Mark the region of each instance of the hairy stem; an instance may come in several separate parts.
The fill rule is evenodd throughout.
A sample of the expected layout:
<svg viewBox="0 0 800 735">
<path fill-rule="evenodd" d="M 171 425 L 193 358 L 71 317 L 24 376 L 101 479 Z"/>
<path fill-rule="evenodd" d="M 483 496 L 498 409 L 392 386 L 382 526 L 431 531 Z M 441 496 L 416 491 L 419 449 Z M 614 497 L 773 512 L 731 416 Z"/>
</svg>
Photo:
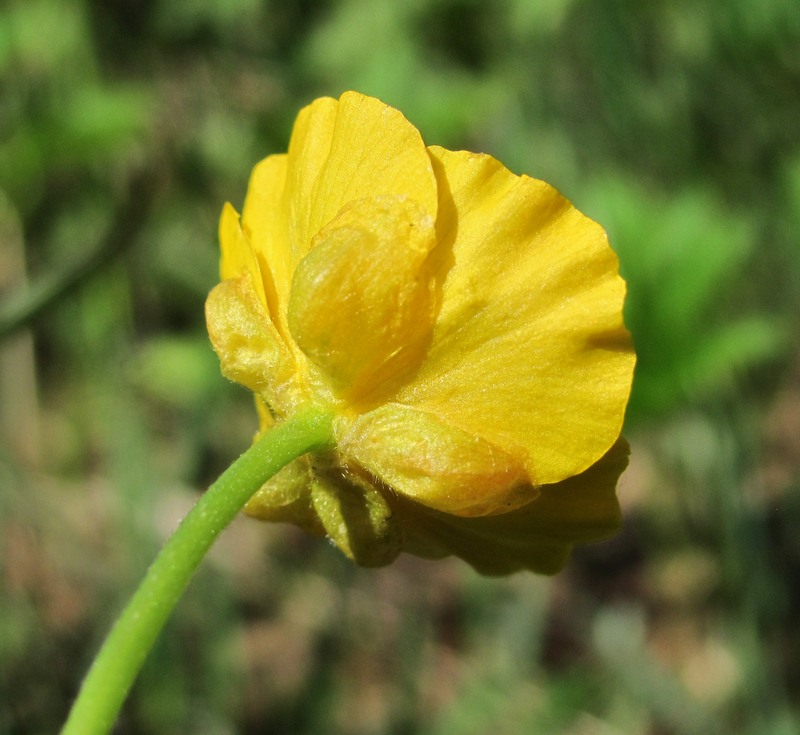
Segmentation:
<svg viewBox="0 0 800 735">
<path fill-rule="evenodd" d="M 111 730 L 120 708 L 154 642 L 199 564 L 215 539 L 265 481 L 294 459 L 310 451 L 330 445 L 332 441 L 332 415 L 318 409 L 306 409 L 270 430 L 226 470 L 199 500 L 164 546 L 148 570 L 142 582 L 108 636 L 86 677 L 61 735 L 103 735 Z"/>
</svg>

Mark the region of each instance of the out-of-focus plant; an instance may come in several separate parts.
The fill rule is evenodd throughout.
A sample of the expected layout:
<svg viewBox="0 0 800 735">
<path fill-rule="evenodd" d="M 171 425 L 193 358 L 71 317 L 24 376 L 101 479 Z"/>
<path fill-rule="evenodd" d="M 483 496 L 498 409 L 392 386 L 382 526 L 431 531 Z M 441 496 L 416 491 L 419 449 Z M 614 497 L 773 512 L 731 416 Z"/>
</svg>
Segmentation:
<svg viewBox="0 0 800 735">
<path fill-rule="evenodd" d="M 789 343 L 790 325 L 785 319 L 767 313 L 751 303 L 752 293 L 747 287 L 747 269 L 757 253 L 757 232 L 751 217 L 727 210 L 708 190 L 690 189 L 668 196 L 655 194 L 615 176 L 596 181 L 586 193 L 588 208 L 601 220 L 610 223 L 610 236 L 619 249 L 624 271 L 632 276 L 626 310 L 640 355 L 630 414 L 631 421 L 656 420 L 678 409 L 735 395 L 738 382 L 748 371 L 780 356 Z"/>
</svg>

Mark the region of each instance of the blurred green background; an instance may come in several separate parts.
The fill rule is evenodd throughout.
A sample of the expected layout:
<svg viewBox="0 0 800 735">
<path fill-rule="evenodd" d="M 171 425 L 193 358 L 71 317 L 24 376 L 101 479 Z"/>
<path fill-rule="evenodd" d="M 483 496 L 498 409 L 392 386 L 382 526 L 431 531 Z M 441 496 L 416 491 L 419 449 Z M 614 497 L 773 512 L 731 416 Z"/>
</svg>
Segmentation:
<svg viewBox="0 0 800 735">
<path fill-rule="evenodd" d="M 266 154 L 284 150 L 296 111 L 316 96 L 356 89 L 399 107 L 432 144 L 490 152 L 513 170 L 546 179 L 607 228 L 629 283 L 627 318 L 640 354 L 627 430 L 634 456 L 619 489 L 626 524 L 616 539 L 580 550 L 557 578 L 482 579 L 457 559 L 433 563 L 407 557 L 379 572 L 355 568 L 325 543 L 288 528 L 239 519 L 213 550 L 145 667 L 116 730 L 119 735 L 297 733 L 664 735 L 735 733 L 789 735 L 800 732 L 800 470 L 800 5 L 794 0 L 496 0 L 292 0 L 73 0 L 9 0 L 0 11 L 0 331 L 0 735 L 55 733 L 96 648 L 157 548 L 198 494 L 249 444 L 256 422 L 249 396 L 221 378 L 204 330 L 203 301 L 217 277 L 216 221 L 225 199 L 241 206 L 251 166 Z"/>
</svg>

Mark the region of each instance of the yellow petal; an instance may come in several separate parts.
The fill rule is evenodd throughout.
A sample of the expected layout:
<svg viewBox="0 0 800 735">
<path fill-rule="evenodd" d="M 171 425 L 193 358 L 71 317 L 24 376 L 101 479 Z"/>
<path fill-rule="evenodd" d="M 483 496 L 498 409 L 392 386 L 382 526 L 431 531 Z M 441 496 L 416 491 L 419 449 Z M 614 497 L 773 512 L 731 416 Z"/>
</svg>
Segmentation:
<svg viewBox="0 0 800 735">
<path fill-rule="evenodd" d="M 357 487 L 332 471 L 317 471 L 312 482 L 312 497 L 313 507 L 330 539 L 349 557 L 362 566 L 375 567 L 386 565 L 395 559 L 401 551 L 402 534 L 389 505 L 381 492 L 368 484 Z"/>
<path fill-rule="evenodd" d="M 443 421 L 514 452 L 522 451 L 529 478 L 535 484 L 550 484 L 583 471 L 603 455 L 620 434 L 635 358 L 621 317 L 625 286 L 618 274 L 618 263 L 602 229 L 575 209 L 547 183 L 513 175 L 492 157 L 430 148 L 441 193 L 436 235 L 453 251 L 442 289 L 442 303 L 427 358 L 414 380 L 397 394 L 397 400 L 435 415 Z"/>
<path fill-rule="evenodd" d="M 219 236 L 221 249 L 220 272 L 221 280 L 239 278 L 247 274 L 252 278 L 252 282 L 262 302 L 266 305 L 266 301 L 260 267 L 253 249 L 240 224 L 240 217 L 231 204 L 225 203 L 219 225 Z"/>
<path fill-rule="evenodd" d="M 332 220 L 343 206 L 354 200 L 378 196 L 408 196 L 416 200 L 428 214 L 435 217 L 437 204 L 436 185 L 430 161 L 419 133 L 400 112 L 375 99 L 350 91 L 337 100 L 321 97 L 300 112 L 294 127 L 286 160 L 263 162 L 254 172 L 244 214 L 245 230 L 254 232 L 254 245 L 270 264 L 280 303 L 286 305 L 291 275 L 299 260 L 306 255 L 317 232 Z"/>
<path fill-rule="evenodd" d="M 267 301 L 272 318 L 279 330 L 285 329 L 277 292 L 287 292 L 294 264 L 290 257 L 287 214 L 284 199 L 286 181 L 287 155 L 272 155 L 258 163 L 252 172 L 242 214 L 242 228 L 255 253 L 262 275 Z M 226 258 L 223 251 L 223 263 Z"/>
<path fill-rule="evenodd" d="M 433 511 L 400 498 L 394 498 L 393 507 L 406 533 L 404 550 L 427 558 L 440 558 L 448 554 L 459 556 L 483 574 L 506 574 L 521 569 L 528 569 L 539 573 L 554 574 L 562 568 L 575 544 L 595 542 L 612 535 L 618 530 L 620 519 L 619 507 L 615 494 L 616 484 L 627 463 L 628 444 L 620 439 L 603 458 L 583 473 L 559 483 L 542 487 L 540 496 L 530 504 L 510 513 L 477 518 L 462 518 Z"/>
<path fill-rule="evenodd" d="M 293 361 L 273 324 L 249 274 L 240 277 L 223 281 L 212 290 L 206 301 L 206 321 L 212 344 L 219 357 L 223 374 L 230 379 L 264 395 L 270 404 L 274 405 L 274 393 L 288 390 L 293 381 Z"/>
<path fill-rule="evenodd" d="M 259 421 L 259 429 L 256 435 L 256 439 L 265 432 L 272 428 L 275 424 L 275 418 L 272 412 L 262 396 L 258 394 L 254 394 L 254 401 Z"/>
<path fill-rule="evenodd" d="M 523 467 L 512 456 L 478 436 L 469 434 L 439 421 L 432 415 L 396 404 L 386 404 L 349 422 L 342 422 L 337 429 L 337 448 L 345 464 L 358 466 L 397 492 L 431 508 L 458 515 L 468 516 L 504 512 L 528 502 L 537 495 L 537 490 L 527 484 Z"/>
<path fill-rule="evenodd" d="M 303 352 L 332 379 L 333 384 L 353 405 L 390 395 L 407 373 L 417 368 L 424 356 L 434 316 L 433 280 L 424 260 L 435 244 L 433 219 L 413 200 L 385 197 L 354 201 L 346 207 L 315 237 L 311 250 L 300 263 L 294 275 L 289 305 L 288 321 L 292 335 Z"/>
</svg>

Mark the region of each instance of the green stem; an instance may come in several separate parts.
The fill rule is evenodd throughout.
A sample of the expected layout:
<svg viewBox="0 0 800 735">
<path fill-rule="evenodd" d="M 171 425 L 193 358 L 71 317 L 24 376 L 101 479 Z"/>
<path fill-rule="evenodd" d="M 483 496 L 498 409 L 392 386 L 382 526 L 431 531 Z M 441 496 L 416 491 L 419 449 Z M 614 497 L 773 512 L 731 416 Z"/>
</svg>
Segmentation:
<svg viewBox="0 0 800 735">
<path fill-rule="evenodd" d="M 142 582 L 108 636 L 86 677 L 61 735 L 103 735 L 111 730 L 120 708 L 151 647 L 200 562 L 216 538 L 266 480 L 294 459 L 312 450 L 332 444 L 332 416 L 318 409 L 306 409 L 270 430 L 226 470 L 199 500 L 167 542 L 148 570 Z"/>
</svg>

